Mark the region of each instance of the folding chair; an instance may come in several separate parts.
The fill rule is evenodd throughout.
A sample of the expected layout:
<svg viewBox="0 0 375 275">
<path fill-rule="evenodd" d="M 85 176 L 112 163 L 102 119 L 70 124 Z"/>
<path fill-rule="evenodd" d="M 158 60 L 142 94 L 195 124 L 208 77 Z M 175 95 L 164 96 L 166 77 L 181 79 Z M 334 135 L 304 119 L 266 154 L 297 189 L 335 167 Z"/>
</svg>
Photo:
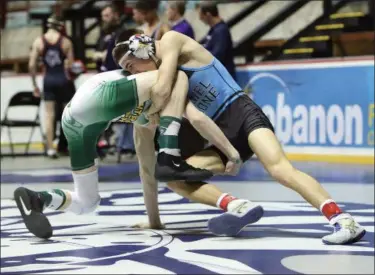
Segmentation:
<svg viewBox="0 0 375 275">
<path fill-rule="evenodd" d="M 2 130 L 3 126 L 8 127 L 8 134 L 10 143 L 11 153 L 12 158 L 16 155 L 14 151 L 14 145 L 12 140 L 11 129 L 9 128 L 15 128 L 32 127 L 25 151 L 22 155 L 29 155 L 29 149 L 32 137 L 34 133 L 36 127 L 39 127 L 43 143 L 44 150 L 43 154 L 47 153 L 46 152 L 45 136 L 42 130 L 39 119 L 40 99 L 33 96 L 33 92 L 19 92 L 12 97 L 6 109 L 4 118 L 1 122 L 1 127 L 0 131 L 2 135 Z M 8 114 L 10 107 L 14 107 L 16 106 L 36 106 L 37 110 L 35 118 L 32 120 L 31 115 L 30 117 L 31 119 L 18 120 L 14 119 L 9 119 Z"/>
</svg>

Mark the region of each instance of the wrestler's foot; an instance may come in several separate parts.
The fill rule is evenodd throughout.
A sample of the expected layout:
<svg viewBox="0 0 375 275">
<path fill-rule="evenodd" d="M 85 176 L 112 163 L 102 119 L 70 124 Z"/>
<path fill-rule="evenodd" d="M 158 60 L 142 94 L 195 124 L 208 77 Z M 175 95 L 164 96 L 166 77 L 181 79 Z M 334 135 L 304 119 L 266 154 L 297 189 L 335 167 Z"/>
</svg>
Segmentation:
<svg viewBox="0 0 375 275">
<path fill-rule="evenodd" d="M 189 181 L 203 181 L 208 179 L 212 177 L 213 173 L 210 171 L 203 169 L 196 168 L 188 164 L 180 157 L 178 157 L 162 152 L 158 154 L 156 167 L 155 168 L 155 178 L 160 181 L 186 180 Z"/>
<path fill-rule="evenodd" d="M 333 233 L 322 238 L 323 243 L 333 245 L 340 245 L 349 244 L 357 242 L 362 239 L 366 232 L 364 228 L 357 223 L 350 214 L 344 213 L 335 217 L 330 220 L 330 224 L 335 227 Z"/>
<path fill-rule="evenodd" d="M 208 227 L 211 232 L 216 235 L 231 236 L 235 236 L 240 233 L 241 230 L 248 225 L 257 222 L 263 215 L 264 211 L 262 206 L 258 205 L 246 200 L 241 200 L 237 199 L 229 204 L 236 204 L 231 210 L 229 205 L 228 208 L 228 212 L 222 214 L 216 217 L 212 218 L 208 221 Z"/>
<path fill-rule="evenodd" d="M 52 236 L 52 228 L 50 223 L 47 217 L 43 213 L 43 207 L 44 203 L 38 192 L 33 191 L 23 187 L 18 187 L 14 192 L 14 198 L 16 202 L 18 208 L 22 216 L 24 222 L 27 228 L 31 233 L 40 238 L 47 239 Z"/>
<path fill-rule="evenodd" d="M 52 159 L 57 159 L 58 157 L 58 156 L 55 149 L 48 149 L 47 152 L 47 156 Z"/>
</svg>

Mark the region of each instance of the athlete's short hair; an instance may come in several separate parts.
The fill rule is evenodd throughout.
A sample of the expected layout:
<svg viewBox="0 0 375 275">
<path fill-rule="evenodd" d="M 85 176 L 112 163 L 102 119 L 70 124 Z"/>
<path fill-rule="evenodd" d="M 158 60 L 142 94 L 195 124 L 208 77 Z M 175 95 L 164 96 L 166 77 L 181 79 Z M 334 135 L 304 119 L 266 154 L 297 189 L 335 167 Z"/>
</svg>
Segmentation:
<svg viewBox="0 0 375 275">
<path fill-rule="evenodd" d="M 202 2 L 204 3 L 199 3 L 198 7 L 199 7 L 202 13 L 205 14 L 209 13 L 213 16 L 215 17 L 219 16 L 219 13 L 217 4 L 214 2 Z"/>
<path fill-rule="evenodd" d="M 136 9 L 143 12 L 147 12 L 157 10 L 159 6 L 159 0 L 138 0 L 135 5 L 135 9 Z"/>
<path fill-rule="evenodd" d="M 117 45 L 118 43 L 123 42 L 128 40 L 134 35 L 139 34 L 143 34 L 143 31 L 138 29 L 125 29 L 121 31 L 120 31 L 115 41 L 115 46 L 113 50 L 112 49 L 112 54 L 113 58 L 116 63 L 119 63 L 120 59 L 128 52 L 129 48 L 130 47 L 126 44 Z"/>
<path fill-rule="evenodd" d="M 50 16 L 47 21 L 47 27 L 55 30 L 59 31 L 59 32 L 63 30 L 64 26 L 64 22 L 62 17 L 55 14 L 54 14 Z"/>
<path fill-rule="evenodd" d="M 173 9 L 176 9 L 179 13 L 179 14 L 183 16 L 185 12 L 186 6 L 186 2 L 184 0 L 180 0 L 178 1 L 170 1 L 168 2 L 169 6 Z"/>
<path fill-rule="evenodd" d="M 120 11 L 118 7 L 115 4 L 111 3 L 110 4 L 106 4 L 102 9 L 102 11 L 108 8 L 110 8 L 112 12 L 118 15 L 120 15 Z"/>
</svg>

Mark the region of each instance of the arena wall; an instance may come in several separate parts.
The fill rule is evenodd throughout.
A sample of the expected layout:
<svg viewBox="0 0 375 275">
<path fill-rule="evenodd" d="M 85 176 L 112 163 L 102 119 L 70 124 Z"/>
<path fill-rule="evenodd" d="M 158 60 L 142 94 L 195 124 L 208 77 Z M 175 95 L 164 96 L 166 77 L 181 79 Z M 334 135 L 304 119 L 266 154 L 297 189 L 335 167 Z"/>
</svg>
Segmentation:
<svg viewBox="0 0 375 275">
<path fill-rule="evenodd" d="M 291 159 L 296 160 L 318 160 L 338 162 L 363 163 L 374 163 L 374 57 L 321 60 L 316 61 L 282 62 L 267 64 L 241 66 L 237 68 L 238 82 L 262 108 L 272 121 L 277 135 Z M 31 91 L 31 79 L 29 75 L 1 76 L 1 119 L 3 119 L 8 104 L 11 97 L 19 91 Z M 30 107 L 14 107 L 9 113 L 9 118 L 23 119 L 33 117 L 36 112 Z M 13 141 L 17 143 L 26 143 L 29 136 L 29 129 L 12 129 Z M 1 141 L 2 146 L 9 143 L 8 129 L 2 128 Z M 76 88 L 93 74 L 86 74 L 80 76 L 76 81 Z M 41 135 L 36 130 L 32 142 L 36 144 L 41 142 Z M 38 76 L 37 81 L 42 88 L 42 76 Z M 43 102 L 39 113 L 43 118 Z"/>
</svg>

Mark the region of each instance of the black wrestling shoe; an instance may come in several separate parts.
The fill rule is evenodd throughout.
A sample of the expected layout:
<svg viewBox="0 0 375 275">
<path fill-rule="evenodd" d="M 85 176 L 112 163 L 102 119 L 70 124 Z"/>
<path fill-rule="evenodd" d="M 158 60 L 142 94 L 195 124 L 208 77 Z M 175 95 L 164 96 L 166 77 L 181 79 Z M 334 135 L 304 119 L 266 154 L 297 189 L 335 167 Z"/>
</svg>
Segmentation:
<svg viewBox="0 0 375 275">
<path fill-rule="evenodd" d="M 47 239 L 51 237 L 53 232 L 51 225 L 47 217 L 43 213 L 43 207 L 44 203 L 42 199 L 38 193 L 23 187 L 18 187 L 14 192 L 14 198 L 16 202 L 18 208 L 22 216 L 24 222 L 27 228 L 31 233 L 40 238 Z"/>
<path fill-rule="evenodd" d="M 212 177 L 213 173 L 210 171 L 203 169 L 196 168 L 188 164 L 180 157 L 178 157 L 162 152 L 158 154 L 157 161 L 155 169 L 155 178 L 160 181 L 172 181 L 176 180 L 197 181 L 203 181 L 208 179 Z"/>
</svg>

